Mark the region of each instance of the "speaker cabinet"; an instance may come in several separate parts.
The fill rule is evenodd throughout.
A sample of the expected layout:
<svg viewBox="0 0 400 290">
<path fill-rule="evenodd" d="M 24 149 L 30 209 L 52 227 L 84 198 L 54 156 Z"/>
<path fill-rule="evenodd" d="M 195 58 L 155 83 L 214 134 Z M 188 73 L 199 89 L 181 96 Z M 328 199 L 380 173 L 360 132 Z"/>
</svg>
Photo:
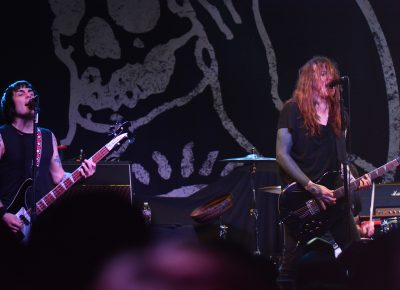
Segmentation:
<svg viewBox="0 0 400 290">
<path fill-rule="evenodd" d="M 96 173 L 87 179 L 83 179 L 69 189 L 69 195 L 78 193 L 101 192 L 105 191 L 111 193 L 120 194 L 127 198 L 132 204 L 133 196 L 131 174 L 131 162 L 123 162 L 99 162 L 96 167 Z M 72 172 L 78 168 L 81 163 L 73 162 L 65 162 L 62 164 L 65 171 Z"/>
<path fill-rule="evenodd" d="M 379 184 L 375 185 L 374 215 L 376 217 L 383 217 L 400 216 L 400 183 L 388 183 L 386 184 Z M 369 212 L 371 204 L 372 188 L 367 189 L 359 191 L 359 195 L 361 200 L 362 208 L 360 214 L 362 216 L 369 216 Z"/>
</svg>

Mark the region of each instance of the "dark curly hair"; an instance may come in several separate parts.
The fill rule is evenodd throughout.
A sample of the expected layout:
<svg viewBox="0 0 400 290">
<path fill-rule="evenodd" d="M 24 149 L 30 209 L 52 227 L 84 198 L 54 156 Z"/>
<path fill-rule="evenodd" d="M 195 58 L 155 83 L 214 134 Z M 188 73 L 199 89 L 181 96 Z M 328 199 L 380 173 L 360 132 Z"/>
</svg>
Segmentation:
<svg viewBox="0 0 400 290">
<path fill-rule="evenodd" d="M 4 123 L 10 124 L 14 121 L 15 115 L 15 105 L 12 98 L 13 92 L 21 88 L 22 87 L 30 88 L 31 89 L 35 92 L 31 83 L 25 80 L 19 80 L 9 85 L 4 92 L 1 99 L 1 111 L 2 119 Z"/>
</svg>

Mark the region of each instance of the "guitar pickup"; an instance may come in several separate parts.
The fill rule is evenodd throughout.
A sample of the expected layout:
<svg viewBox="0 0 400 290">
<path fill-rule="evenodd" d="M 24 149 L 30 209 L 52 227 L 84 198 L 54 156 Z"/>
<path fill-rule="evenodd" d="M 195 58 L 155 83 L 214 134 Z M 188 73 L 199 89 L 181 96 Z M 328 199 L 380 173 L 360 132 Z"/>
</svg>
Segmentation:
<svg viewBox="0 0 400 290">
<path fill-rule="evenodd" d="M 315 200 L 311 199 L 306 202 L 306 205 L 310 214 L 313 215 L 315 215 L 319 213 L 320 211 L 318 206 Z"/>
<path fill-rule="evenodd" d="M 19 218 L 25 225 L 29 225 L 30 223 L 30 222 L 24 215 L 20 215 Z"/>
</svg>

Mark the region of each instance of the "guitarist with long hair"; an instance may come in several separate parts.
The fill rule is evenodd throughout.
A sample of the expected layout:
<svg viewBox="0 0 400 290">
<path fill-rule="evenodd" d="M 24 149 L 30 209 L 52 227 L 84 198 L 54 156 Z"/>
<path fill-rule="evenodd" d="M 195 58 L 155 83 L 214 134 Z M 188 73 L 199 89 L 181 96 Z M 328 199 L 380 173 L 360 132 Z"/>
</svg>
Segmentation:
<svg viewBox="0 0 400 290">
<path fill-rule="evenodd" d="M 1 111 L 4 124 L 0 128 L 0 218 L 2 221 L 1 227 L 5 226 L 15 233 L 21 230 L 22 222 L 14 213 L 8 211 L 9 206 L 14 200 L 20 186 L 26 179 L 31 178 L 32 168 L 32 157 L 34 112 L 30 102 L 36 95 L 33 87 L 28 81 L 20 80 L 9 85 L 4 92 L 1 99 Z M 43 128 L 39 128 L 39 132 L 37 137 L 37 142 L 41 148 L 38 152 L 38 165 L 36 181 L 36 195 L 39 199 L 51 189 L 56 184 L 60 183 L 67 175 L 62 166 L 57 147 L 57 142 L 54 135 L 50 130 Z M 83 177 L 88 177 L 94 174 L 97 165 L 91 160 L 85 160 L 82 165 L 80 170 Z M 32 205 L 33 201 L 28 201 Z"/>
<path fill-rule="evenodd" d="M 294 279 L 296 262 L 304 252 L 306 242 L 329 231 L 335 241 L 342 249 L 351 242 L 360 239 L 353 218 L 343 199 L 336 199 L 333 189 L 342 181 L 340 177 L 328 184 L 319 183 L 319 179 L 327 172 L 339 172 L 342 167 L 338 155 L 338 150 L 344 150 L 344 138 L 345 133 L 342 126 L 340 103 L 340 90 L 334 81 L 341 79 L 336 64 L 331 60 L 325 57 L 317 56 L 308 61 L 300 70 L 292 98 L 287 101 L 280 113 L 278 124 L 276 151 L 277 162 L 279 166 L 284 190 L 280 197 L 280 212 L 285 212 L 285 205 L 296 203 L 300 200 L 306 200 L 311 199 L 315 201 L 314 205 L 306 205 L 306 209 L 314 207 L 322 212 L 332 214 L 332 219 L 328 221 L 325 228 L 321 231 L 308 231 L 307 241 L 299 238 L 299 226 L 293 227 L 283 219 L 284 229 L 284 246 L 280 274 L 281 279 Z M 285 193 L 285 187 L 294 181 L 301 190 L 298 192 Z M 357 186 L 364 187 L 371 185 L 371 180 L 368 175 L 364 175 Z"/>
</svg>

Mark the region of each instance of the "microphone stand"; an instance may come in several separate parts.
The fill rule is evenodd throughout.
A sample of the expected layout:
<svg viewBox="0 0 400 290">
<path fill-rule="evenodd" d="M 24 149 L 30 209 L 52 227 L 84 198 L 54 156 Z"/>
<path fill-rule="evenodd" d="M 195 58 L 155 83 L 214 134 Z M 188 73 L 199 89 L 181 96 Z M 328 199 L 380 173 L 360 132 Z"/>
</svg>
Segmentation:
<svg viewBox="0 0 400 290">
<path fill-rule="evenodd" d="M 36 100 L 33 103 L 33 110 L 34 114 L 33 125 L 33 144 L 32 173 L 32 197 L 33 205 L 31 209 L 30 218 L 31 218 L 31 222 L 32 224 L 35 220 L 37 215 L 36 214 L 36 205 L 37 199 L 36 184 L 36 180 L 38 169 L 37 155 L 38 149 L 38 142 L 37 138 L 38 134 L 38 121 L 40 108 L 39 107 L 39 96 L 35 96 Z M 42 148 L 39 149 L 42 151 Z"/>
<path fill-rule="evenodd" d="M 350 131 L 350 129 L 346 127 L 346 122 L 344 106 L 344 99 L 342 93 L 342 88 L 340 85 L 339 87 L 341 91 L 340 98 L 340 104 L 341 120 L 342 132 L 345 132 L 344 139 L 344 155 L 341 161 L 343 168 L 342 170 L 343 174 L 343 180 L 344 198 L 346 211 L 352 218 L 351 206 L 350 202 L 351 200 L 349 194 L 349 182 L 348 178 L 349 176 L 348 167 L 348 163 L 347 144 L 352 144 L 346 142 L 346 134 L 347 136 L 346 130 Z M 350 82 L 348 76 L 341 77 L 347 80 L 347 87 L 348 89 L 347 94 L 350 99 Z M 350 227 L 350 223 L 347 226 L 347 232 L 351 237 Z M 348 116 L 347 126 L 349 127 L 350 121 L 350 112 Z M 349 139 L 351 138 L 349 131 Z"/>
</svg>

